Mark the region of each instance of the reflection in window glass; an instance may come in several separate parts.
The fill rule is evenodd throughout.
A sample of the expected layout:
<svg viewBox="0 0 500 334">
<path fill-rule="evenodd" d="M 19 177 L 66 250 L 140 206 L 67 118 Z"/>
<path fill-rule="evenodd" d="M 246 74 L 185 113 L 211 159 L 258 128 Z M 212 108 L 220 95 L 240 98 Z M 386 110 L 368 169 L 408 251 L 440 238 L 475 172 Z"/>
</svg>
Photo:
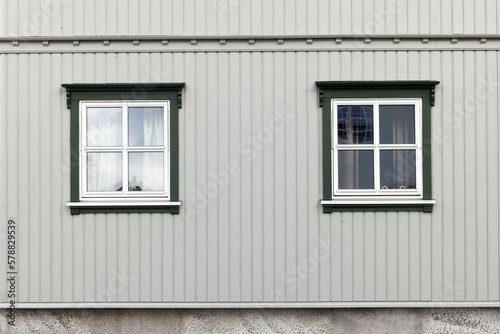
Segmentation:
<svg viewBox="0 0 500 334">
<path fill-rule="evenodd" d="M 162 107 L 149 107 L 145 108 L 131 107 L 128 109 L 129 117 L 129 146 L 164 146 L 164 115 Z"/>
<path fill-rule="evenodd" d="M 380 132 L 380 144 L 415 144 L 415 109 L 414 105 L 381 105 L 379 108 Z"/>
<path fill-rule="evenodd" d="M 373 106 L 369 105 L 339 105 L 337 109 L 338 137 L 338 144 L 373 144 Z"/>
<path fill-rule="evenodd" d="M 163 178 L 164 174 L 164 159 L 163 152 L 135 152 L 133 153 L 129 153 L 129 190 L 134 191 L 162 191 L 164 188 L 164 182 Z"/>
<path fill-rule="evenodd" d="M 87 187 L 88 191 L 122 191 L 122 153 L 116 153 L 87 153 Z"/>
<path fill-rule="evenodd" d="M 357 151 L 353 150 L 342 150 L 338 152 L 338 175 L 339 189 L 374 189 L 374 151 L 362 150 Z"/>
<path fill-rule="evenodd" d="M 416 189 L 416 169 L 415 150 L 382 150 L 380 153 L 380 168 L 381 172 L 380 183 L 382 189 Z"/>
<path fill-rule="evenodd" d="M 123 137 L 122 128 L 122 108 L 87 108 L 87 145 L 91 147 L 97 147 L 110 146 L 114 147 L 118 146 L 122 146 Z"/>
</svg>

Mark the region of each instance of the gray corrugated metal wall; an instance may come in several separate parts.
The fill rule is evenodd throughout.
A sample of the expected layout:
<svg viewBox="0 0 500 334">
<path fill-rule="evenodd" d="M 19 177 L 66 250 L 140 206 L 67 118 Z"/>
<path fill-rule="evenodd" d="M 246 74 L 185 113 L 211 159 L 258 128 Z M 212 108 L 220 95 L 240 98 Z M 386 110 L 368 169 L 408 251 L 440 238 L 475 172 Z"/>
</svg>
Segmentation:
<svg viewBox="0 0 500 334">
<path fill-rule="evenodd" d="M 499 279 L 499 105 L 500 55 L 498 51 L 413 51 L 357 52 L 292 52 L 187 53 L 1 54 L 4 94 L 1 102 L 2 164 L 2 219 L 15 218 L 18 223 L 19 302 L 256 302 L 275 301 L 300 302 L 403 301 L 499 301 Z M 438 80 L 436 104 L 432 111 L 433 137 L 433 194 L 437 202 L 433 213 L 322 213 L 319 204 L 321 196 L 321 122 L 315 80 Z M 69 115 L 61 83 L 82 82 L 160 82 L 186 82 L 183 108 L 180 113 L 180 197 L 183 202 L 180 215 L 142 214 L 70 215 L 64 203 L 69 200 Z M 5 284 L 1 285 L 1 299 L 5 302 Z M 6 273 L 1 269 L 0 280 L 5 282 Z"/>
<path fill-rule="evenodd" d="M 4 0 L 4 10 L 7 14 L 3 23 L 5 34 L 12 36 L 71 36 L 94 35 L 279 35 L 334 34 L 500 34 L 498 19 L 500 4 L 498 0 L 453 1 L 449 0 L 340 0 L 336 1 L 322 0 L 272 0 L 129 0 L 21 0 Z"/>
</svg>

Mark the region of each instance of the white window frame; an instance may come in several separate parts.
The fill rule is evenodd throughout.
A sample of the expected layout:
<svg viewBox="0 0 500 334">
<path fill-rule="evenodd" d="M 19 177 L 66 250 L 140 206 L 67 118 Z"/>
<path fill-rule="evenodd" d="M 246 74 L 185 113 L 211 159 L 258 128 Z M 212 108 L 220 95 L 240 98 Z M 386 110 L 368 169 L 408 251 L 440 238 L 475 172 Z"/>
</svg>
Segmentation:
<svg viewBox="0 0 500 334">
<path fill-rule="evenodd" d="M 131 101 L 80 101 L 80 138 L 79 143 L 80 153 L 80 176 L 79 181 L 80 197 L 80 201 L 85 202 L 97 202 L 101 201 L 109 202 L 136 203 L 153 204 L 157 202 L 164 202 L 170 200 L 170 100 L 158 100 L 147 101 L 135 100 Z M 164 107 L 164 146 L 128 146 L 128 107 Z M 87 147 L 87 128 L 86 123 L 87 108 L 96 108 L 122 108 L 122 129 L 123 137 L 122 146 L 116 147 Z M 164 153 L 163 170 L 164 189 L 160 191 L 128 191 L 128 152 L 160 152 Z M 101 191 L 97 192 L 88 191 L 87 174 L 87 153 L 92 153 L 95 152 L 122 152 L 122 158 L 123 171 L 122 180 L 122 191 L 105 192 Z"/>
<path fill-rule="evenodd" d="M 406 199 L 410 200 L 423 198 L 423 180 L 422 137 L 422 100 L 419 98 L 361 98 L 357 99 L 332 99 L 331 105 L 332 133 L 331 143 L 332 155 L 332 199 L 358 199 L 362 200 L 377 199 L 391 200 Z M 415 158 L 416 170 L 416 189 L 381 189 L 380 184 L 380 151 L 385 149 L 408 149 L 415 150 L 416 154 Z M 382 105 L 415 105 L 415 144 L 379 144 L 379 106 Z M 369 150 L 374 152 L 374 189 L 339 189 L 338 170 L 338 152 L 342 150 Z M 337 105 L 373 105 L 373 127 L 374 144 L 338 144 L 338 126 Z"/>
</svg>

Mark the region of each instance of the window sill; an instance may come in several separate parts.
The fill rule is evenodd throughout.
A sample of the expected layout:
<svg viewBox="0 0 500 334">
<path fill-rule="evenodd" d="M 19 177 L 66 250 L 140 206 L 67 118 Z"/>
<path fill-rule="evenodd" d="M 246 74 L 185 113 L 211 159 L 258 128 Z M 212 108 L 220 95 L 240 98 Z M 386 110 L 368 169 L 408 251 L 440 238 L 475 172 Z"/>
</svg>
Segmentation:
<svg viewBox="0 0 500 334">
<path fill-rule="evenodd" d="M 72 215 L 78 215 L 82 213 L 164 213 L 179 214 L 181 203 L 180 201 L 164 202 L 142 202 L 138 201 L 116 202 L 109 201 L 105 202 L 69 202 L 66 204 L 70 209 Z"/>
<path fill-rule="evenodd" d="M 435 200 L 410 200 L 406 199 L 396 200 L 386 200 L 382 199 L 378 200 L 344 200 L 321 200 L 321 204 L 323 207 L 323 213 L 342 212 L 385 211 L 411 211 L 432 212 L 433 206 L 436 202 Z"/>
</svg>

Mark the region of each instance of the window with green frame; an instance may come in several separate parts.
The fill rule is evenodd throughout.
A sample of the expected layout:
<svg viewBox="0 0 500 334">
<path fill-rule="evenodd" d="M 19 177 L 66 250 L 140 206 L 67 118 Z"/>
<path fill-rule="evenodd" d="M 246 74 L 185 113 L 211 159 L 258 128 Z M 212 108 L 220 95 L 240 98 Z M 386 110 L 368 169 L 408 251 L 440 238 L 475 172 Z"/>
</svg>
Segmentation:
<svg viewBox="0 0 500 334">
<path fill-rule="evenodd" d="M 418 211 L 431 212 L 435 201 L 432 197 L 431 170 L 431 108 L 434 104 L 435 90 L 438 81 L 399 81 L 367 82 L 317 81 L 316 85 L 319 91 L 319 104 L 322 109 L 323 179 L 323 198 L 321 202 L 325 214 L 337 211 Z"/>
<path fill-rule="evenodd" d="M 67 204 L 72 214 L 89 213 L 179 213 L 179 157 L 178 112 L 182 105 L 182 90 L 185 83 L 164 83 L 160 84 L 62 84 L 67 93 L 67 106 L 70 110 L 71 182 L 70 200 Z"/>
</svg>

